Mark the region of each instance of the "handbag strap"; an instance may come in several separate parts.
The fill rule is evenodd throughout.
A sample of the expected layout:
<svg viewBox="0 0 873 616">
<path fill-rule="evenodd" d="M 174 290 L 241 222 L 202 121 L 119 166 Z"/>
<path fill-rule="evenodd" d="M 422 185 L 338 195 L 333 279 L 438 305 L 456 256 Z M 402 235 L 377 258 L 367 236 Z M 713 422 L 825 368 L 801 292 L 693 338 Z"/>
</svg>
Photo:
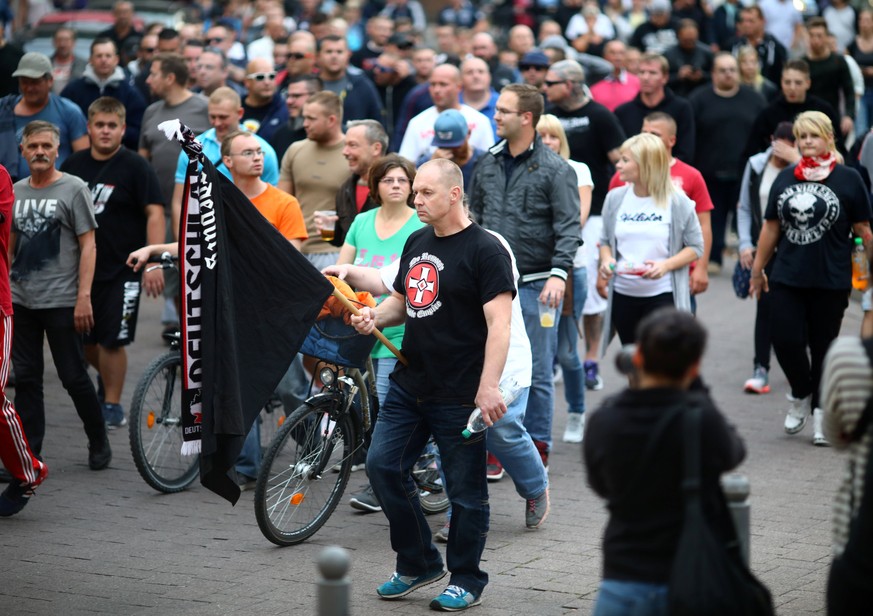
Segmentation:
<svg viewBox="0 0 873 616">
<path fill-rule="evenodd" d="M 683 419 L 683 438 L 684 442 L 683 453 L 683 462 L 684 470 L 682 488 L 686 512 L 693 509 L 698 509 L 700 505 L 701 475 L 700 470 L 701 410 L 699 405 L 692 403 L 685 413 Z"/>
</svg>

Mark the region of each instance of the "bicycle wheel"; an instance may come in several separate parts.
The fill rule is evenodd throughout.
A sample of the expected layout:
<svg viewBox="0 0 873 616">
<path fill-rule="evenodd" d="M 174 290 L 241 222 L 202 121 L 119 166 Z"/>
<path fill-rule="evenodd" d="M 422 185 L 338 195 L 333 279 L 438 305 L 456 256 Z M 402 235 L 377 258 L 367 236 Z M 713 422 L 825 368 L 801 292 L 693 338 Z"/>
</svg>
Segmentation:
<svg viewBox="0 0 873 616">
<path fill-rule="evenodd" d="M 441 513 L 449 509 L 450 505 L 449 497 L 442 483 L 439 472 L 436 468 L 426 468 L 421 470 L 417 469 L 413 469 L 413 477 L 419 489 L 419 501 L 423 512 L 427 515 Z"/>
<path fill-rule="evenodd" d="M 254 499 L 257 522 L 264 536 L 276 545 L 285 546 L 301 543 L 318 531 L 331 515 L 341 498 L 349 477 L 353 451 L 356 444 L 353 421 L 346 413 L 336 423 L 328 420 L 332 412 L 335 417 L 339 401 L 327 398 L 300 407 L 286 420 L 264 458 L 258 478 Z M 329 472 L 337 463 L 341 466 L 338 473 Z"/>
<path fill-rule="evenodd" d="M 168 493 L 179 492 L 192 483 L 199 473 L 199 456 L 182 456 L 181 451 L 182 443 L 181 406 L 181 386 L 176 383 L 181 377 L 181 354 L 177 351 L 171 351 L 154 359 L 146 368 L 135 391 L 130 412 L 129 438 L 134 461 L 139 472 L 148 485 L 161 492 Z"/>
</svg>

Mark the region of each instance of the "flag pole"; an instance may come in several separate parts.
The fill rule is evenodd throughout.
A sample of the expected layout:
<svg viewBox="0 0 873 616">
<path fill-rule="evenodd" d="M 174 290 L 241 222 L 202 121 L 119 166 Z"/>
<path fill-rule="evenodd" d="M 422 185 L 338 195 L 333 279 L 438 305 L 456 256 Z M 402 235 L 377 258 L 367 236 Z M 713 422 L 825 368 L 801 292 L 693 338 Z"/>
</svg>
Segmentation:
<svg viewBox="0 0 873 616">
<path fill-rule="evenodd" d="M 393 343 L 390 342 L 380 330 L 374 328 L 373 335 L 392 352 L 403 365 L 408 366 L 408 363 L 406 359 Z M 336 298 L 355 316 L 361 316 L 360 310 L 338 289 L 334 287 L 333 296 Z"/>
</svg>

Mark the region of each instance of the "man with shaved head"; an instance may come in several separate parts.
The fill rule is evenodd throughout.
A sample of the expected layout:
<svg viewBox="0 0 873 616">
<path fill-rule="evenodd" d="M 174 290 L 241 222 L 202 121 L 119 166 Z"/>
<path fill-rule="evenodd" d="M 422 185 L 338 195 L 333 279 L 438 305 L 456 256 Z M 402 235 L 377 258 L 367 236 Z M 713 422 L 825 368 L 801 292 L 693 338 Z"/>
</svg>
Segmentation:
<svg viewBox="0 0 873 616">
<path fill-rule="evenodd" d="M 271 59 L 259 58 L 250 61 L 246 68 L 246 76 L 244 82 L 248 94 L 243 101 L 243 115 L 242 124 L 251 132 L 256 134 L 266 140 L 270 139 L 275 131 L 288 120 L 288 110 L 283 98 L 279 93 L 276 84 L 276 72 Z"/>
<path fill-rule="evenodd" d="M 399 149 L 399 154 L 409 160 L 416 161 L 425 156 L 430 157 L 433 153 L 434 122 L 439 114 L 446 109 L 458 109 L 467 120 L 470 131 L 470 144 L 480 149 L 488 149 L 495 141 L 490 119 L 468 105 L 461 104 L 460 95 L 462 88 L 461 72 L 458 68 L 446 63 L 435 68 L 431 76 L 429 91 L 434 104 L 430 107 L 410 120 Z"/>
<path fill-rule="evenodd" d="M 482 59 L 475 57 L 469 57 L 461 64 L 462 86 L 461 101 L 477 110 L 488 118 L 492 125 L 496 140 L 496 125 L 494 121 L 495 106 L 499 95 L 491 86 L 491 74 L 487 63 Z"/>
<path fill-rule="evenodd" d="M 407 452 L 421 451 L 431 434 L 439 447 L 453 511 L 445 560 L 451 570 L 449 586 L 429 603 L 433 610 L 459 611 L 480 603 L 489 576 L 479 567 L 489 524 L 488 490 L 485 475 L 485 440 L 480 433 L 467 440 L 461 435 L 472 407 L 479 407 L 488 425 L 507 413 L 498 385 L 508 354 L 512 300 L 515 290 L 510 256 L 499 240 L 469 219 L 464 204 L 464 183 L 460 169 L 452 162 L 441 158 L 423 164 L 413 182 L 414 205 L 420 219 L 428 225 L 409 236 L 400 259 L 392 294 L 374 309 L 366 308 L 351 321 L 362 335 L 385 326 L 407 323 L 401 348 L 409 363 L 397 365 L 373 435 L 367 461 L 368 475 L 390 525 L 391 545 L 396 553 L 395 573 L 375 591 L 381 599 L 398 599 L 423 586 L 432 584 L 446 576 L 442 554 L 434 545 L 431 530 L 416 500 L 410 508 L 411 472 L 414 461 Z"/>
</svg>

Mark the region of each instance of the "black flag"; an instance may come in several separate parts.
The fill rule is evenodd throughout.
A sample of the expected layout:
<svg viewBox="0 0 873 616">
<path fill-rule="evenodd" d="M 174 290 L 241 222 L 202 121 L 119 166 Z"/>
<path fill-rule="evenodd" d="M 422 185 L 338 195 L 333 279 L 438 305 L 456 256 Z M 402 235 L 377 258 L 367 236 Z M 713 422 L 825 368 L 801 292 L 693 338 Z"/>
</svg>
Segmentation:
<svg viewBox="0 0 873 616">
<path fill-rule="evenodd" d="M 201 484 L 235 504 L 241 491 L 228 474 L 242 448 L 245 437 L 302 344 L 333 287 L 256 209 L 248 199 L 201 154 L 197 145 L 189 147 L 194 135 L 183 126 L 179 138 L 191 158 L 180 225 L 180 266 L 183 282 L 183 363 L 188 396 L 183 396 L 183 417 L 186 441 L 200 438 Z"/>
</svg>

